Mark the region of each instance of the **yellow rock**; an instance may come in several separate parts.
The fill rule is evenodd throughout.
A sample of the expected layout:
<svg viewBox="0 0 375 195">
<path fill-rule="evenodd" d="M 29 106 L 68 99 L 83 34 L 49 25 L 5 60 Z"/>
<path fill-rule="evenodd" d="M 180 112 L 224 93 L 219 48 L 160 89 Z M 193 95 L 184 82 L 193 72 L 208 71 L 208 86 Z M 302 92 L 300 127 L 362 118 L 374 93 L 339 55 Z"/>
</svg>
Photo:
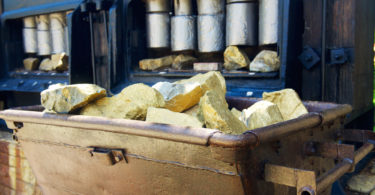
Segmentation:
<svg viewBox="0 0 375 195">
<path fill-rule="evenodd" d="M 360 174 L 354 176 L 349 180 L 347 184 L 349 189 L 353 191 L 359 192 L 363 193 L 368 194 L 374 190 L 375 188 L 375 175 Z"/>
<path fill-rule="evenodd" d="M 242 112 L 236 109 L 237 108 L 232 108 L 231 111 L 234 116 L 239 119 L 241 118 Z"/>
<path fill-rule="evenodd" d="M 224 65 L 225 69 L 230 70 L 236 70 L 241 68 L 248 67 L 250 63 L 250 61 L 247 55 L 244 51 L 240 49 L 236 46 L 230 46 L 228 47 L 227 47 L 224 53 Z"/>
<path fill-rule="evenodd" d="M 63 71 L 68 70 L 68 56 L 64 53 L 58 53 L 60 54 L 55 54 L 51 55 L 51 59 L 47 58 L 43 60 L 42 61 L 39 67 L 40 70 L 47 71 L 52 71 L 54 70 L 59 71 Z"/>
<path fill-rule="evenodd" d="M 68 70 L 68 55 L 67 57 L 66 53 L 58 53 L 60 54 L 55 54 L 51 55 L 51 62 L 53 66 L 54 70 L 59 71 L 63 71 Z"/>
<path fill-rule="evenodd" d="M 23 62 L 25 69 L 29 71 L 36 70 L 38 69 L 39 63 L 39 59 L 37 58 L 27 58 L 23 60 Z"/>
<path fill-rule="evenodd" d="M 158 82 L 160 83 L 156 83 L 153 87 L 154 88 L 160 92 L 163 96 L 166 103 L 165 107 L 170 110 L 176 112 L 181 112 L 186 110 L 197 104 L 198 104 L 200 99 L 203 94 L 203 91 L 199 83 L 196 82 L 194 83 L 178 84 L 166 82 Z"/>
<path fill-rule="evenodd" d="M 192 127 L 199 128 L 203 127 L 203 123 L 196 118 L 187 114 L 175 112 L 171 111 L 167 109 L 157 108 L 149 107 L 151 108 L 148 108 L 146 120 L 148 122 L 158 123 L 165 124 L 176 125 L 186 127 Z"/>
<path fill-rule="evenodd" d="M 201 87 L 203 90 L 203 95 L 206 91 L 210 90 L 214 90 L 219 94 L 223 96 L 225 96 L 226 92 L 226 85 L 224 77 L 222 76 L 220 72 L 214 71 L 210 71 L 210 72 L 203 74 L 198 74 L 193 77 L 189 79 L 181 80 L 174 83 L 178 84 L 195 83 L 199 83 Z"/>
<path fill-rule="evenodd" d="M 142 84 L 134 84 L 122 90 L 121 93 L 109 98 L 107 97 L 100 99 L 86 106 L 82 109 L 80 114 L 84 115 L 95 116 L 103 116 L 111 118 L 121 118 L 128 119 L 145 120 L 148 107 L 165 107 L 164 97 L 156 90 L 146 85 Z"/>
<path fill-rule="evenodd" d="M 171 66 L 172 65 L 174 60 L 177 57 L 173 55 L 169 56 L 163 57 L 162 58 L 150 59 L 146 59 L 139 61 L 139 66 L 141 70 L 154 70 L 162 68 Z"/>
<path fill-rule="evenodd" d="M 68 113 L 73 111 L 84 106 L 93 101 L 106 96 L 106 90 L 96 85 L 90 84 L 83 84 L 67 85 L 57 84 L 55 85 L 51 85 L 48 89 L 41 92 L 41 102 L 44 108 L 48 110 L 57 112 L 58 113 Z"/>
<path fill-rule="evenodd" d="M 268 50 L 264 50 L 260 52 L 250 64 L 250 71 L 259 72 L 267 72 L 278 71 L 280 67 L 280 61 L 278 55 L 277 57 L 277 52 Z"/>
<path fill-rule="evenodd" d="M 228 105 L 225 100 L 224 96 L 220 95 L 213 90 L 211 90 L 206 92 L 204 96 L 201 98 L 199 106 L 200 106 L 200 113 L 204 120 L 205 124 L 207 128 L 217 129 L 225 133 L 230 134 L 240 134 L 248 130 L 244 123 L 234 116 L 230 110 L 228 109 Z"/>
<path fill-rule="evenodd" d="M 177 70 L 188 69 L 192 69 L 194 62 L 196 62 L 198 59 L 194 57 L 182 54 L 179 54 L 174 60 L 172 66 L 172 68 Z"/>
<path fill-rule="evenodd" d="M 47 58 L 45 59 L 43 59 L 40 64 L 39 69 L 40 70 L 47 71 L 51 71 L 53 70 L 53 66 L 50 64 L 51 60 L 52 59 Z"/>
<path fill-rule="evenodd" d="M 249 130 L 250 130 L 267 126 L 277 123 L 282 122 L 283 118 L 276 104 L 266 101 L 263 100 L 256 103 L 247 109 L 243 110 L 241 118 L 241 120 L 245 123 Z"/>
<path fill-rule="evenodd" d="M 183 112 L 186 114 L 197 117 L 199 112 L 199 105 L 196 105 L 191 108 Z"/>
<path fill-rule="evenodd" d="M 267 92 L 263 93 L 263 100 L 266 100 L 276 104 L 278 107 L 282 115 L 284 120 L 290 120 L 298 117 L 309 112 L 307 110 L 305 107 L 299 97 L 297 93 L 292 89 L 284 89 L 284 90 L 268 93 Z"/>
</svg>

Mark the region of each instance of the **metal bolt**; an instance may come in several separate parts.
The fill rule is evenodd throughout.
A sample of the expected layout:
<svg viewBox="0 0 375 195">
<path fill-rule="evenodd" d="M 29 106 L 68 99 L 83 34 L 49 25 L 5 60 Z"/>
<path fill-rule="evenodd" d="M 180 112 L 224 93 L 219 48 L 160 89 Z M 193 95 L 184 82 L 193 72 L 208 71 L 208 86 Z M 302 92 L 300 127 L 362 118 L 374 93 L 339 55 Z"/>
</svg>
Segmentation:
<svg viewBox="0 0 375 195">
<path fill-rule="evenodd" d="M 304 59 L 305 59 L 306 62 L 311 62 L 313 60 L 313 56 L 311 55 L 306 55 Z"/>
<path fill-rule="evenodd" d="M 115 161 L 118 162 L 122 160 L 122 157 L 120 155 L 116 155 L 114 158 Z"/>
<path fill-rule="evenodd" d="M 335 54 L 334 58 L 337 60 L 338 60 L 342 59 L 342 55 L 338 54 Z"/>
</svg>

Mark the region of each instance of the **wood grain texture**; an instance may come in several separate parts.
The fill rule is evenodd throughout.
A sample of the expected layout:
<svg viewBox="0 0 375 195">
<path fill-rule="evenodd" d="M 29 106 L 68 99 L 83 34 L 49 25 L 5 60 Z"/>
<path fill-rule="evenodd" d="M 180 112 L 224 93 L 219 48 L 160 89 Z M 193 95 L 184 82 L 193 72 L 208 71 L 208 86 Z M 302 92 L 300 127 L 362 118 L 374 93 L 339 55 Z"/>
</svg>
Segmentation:
<svg viewBox="0 0 375 195">
<path fill-rule="evenodd" d="M 310 46 L 320 57 L 321 49 L 321 36 L 322 4 L 322 0 L 304 0 L 303 2 L 304 16 L 305 22 L 303 38 L 303 46 Z M 321 67 L 319 63 L 309 70 L 303 68 L 302 75 L 302 99 L 307 100 L 320 100 L 321 94 Z"/>
<path fill-rule="evenodd" d="M 0 194 L 8 195 L 9 194 L 35 195 L 40 195 L 42 194 L 36 180 L 31 168 L 26 158 L 24 157 L 23 152 L 19 145 L 15 142 L 10 140 L 4 139 L 0 139 Z"/>
<path fill-rule="evenodd" d="M 369 0 L 327 0 L 327 11 L 326 40 L 327 50 L 326 54 L 327 62 L 326 66 L 325 93 L 324 100 L 344 104 L 351 104 L 354 109 L 351 120 L 365 113 L 372 108 L 373 70 L 373 51 L 374 37 L 375 5 L 375 1 Z M 322 25 L 321 27 L 322 0 L 304 0 L 305 27 L 304 38 L 304 46 L 310 45 L 315 51 L 320 52 L 322 47 L 321 43 Z M 312 100 L 321 100 L 321 62 L 310 70 L 303 69 L 303 79 L 302 98 Z M 340 48 L 353 51 L 348 60 L 345 64 L 337 65 L 331 65 L 329 61 L 329 50 Z"/>
</svg>

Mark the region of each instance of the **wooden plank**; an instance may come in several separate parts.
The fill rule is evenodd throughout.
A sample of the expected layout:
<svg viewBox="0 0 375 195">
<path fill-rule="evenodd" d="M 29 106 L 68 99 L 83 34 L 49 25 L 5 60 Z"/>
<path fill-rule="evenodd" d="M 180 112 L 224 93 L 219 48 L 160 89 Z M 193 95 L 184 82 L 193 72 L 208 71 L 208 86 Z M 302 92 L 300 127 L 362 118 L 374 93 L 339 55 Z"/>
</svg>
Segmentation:
<svg viewBox="0 0 375 195">
<path fill-rule="evenodd" d="M 354 109 L 352 116 L 359 116 L 367 111 L 372 107 L 373 71 L 373 54 L 375 15 L 375 1 L 369 0 L 327 0 L 327 23 L 326 27 L 327 39 L 327 49 L 344 48 L 350 48 L 353 52 L 347 63 L 340 65 L 326 65 L 325 100 L 334 102 L 351 104 Z M 321 46 L 321 14 L 322 9 L 321 0 L 304 0 L 305 27 L 304 38 L 304 46 L 308 45 L 320 53 Z M 321 71 L 318 65 L 311 70 L 303 69 L 302 99 L 320 100 Z M 329 58 L 329 52 L 326 53 L 327 61 Z"/>
<path fill-rule="evenodd" d="M 353 72 L 353 78 L 355 78 L 353 83 L 354 93 L 353 103 L 355 110 L 365 110 L 366 107 L 372 106 L 373 88 L 373 58 L 374 54 L 373 49 L 374 40 L 375 12 L 374 8 L 375 6 L 375 1 L 371 0 L 356 0 L 356 5 L 355 7 L 356 11 L 355 22 L 356 20 L 355 35 L 355 68 Z"/>
<path fill-rule="evenodd" d="M 303 45 L 312 47 L 320 56 L 321 48 L 321 36 L 322 4 L 322 0 L 304 0 L 303 4 L 305 23 L 305 27 L 303 37 Z M 303 68 L 302 73 L 302 93 L 301 97 L 305 100 L 320 100 L 321 96 L 321 67 L 319 63 L 309 70 Z"/>
<path fill-rule="evenodd" d="M 0 178 L 0 192 L 4 190 L 5 191 L 13 191 L 17 193 L 15 194 L 30 195 L 42 195 L 40 187 L 37 185 L 29 184 L 19 180 L 16 180 L 14 184 L 9 184 L 11 183 L 6 184 L 2 181 L 6 181 L 5 180 L 4 178 Z M 4 189 L 5 188 L 7 189 Z"/>
</svg>

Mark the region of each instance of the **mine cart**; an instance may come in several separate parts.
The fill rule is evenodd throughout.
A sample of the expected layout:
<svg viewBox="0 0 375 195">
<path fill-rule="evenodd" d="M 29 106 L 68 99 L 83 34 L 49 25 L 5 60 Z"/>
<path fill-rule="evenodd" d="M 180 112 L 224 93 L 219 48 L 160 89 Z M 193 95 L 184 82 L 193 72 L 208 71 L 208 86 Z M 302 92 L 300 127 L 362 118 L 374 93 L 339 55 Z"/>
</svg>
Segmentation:
<svg viewBox="0 0 375 195">
<path fill-rule="evenodd" d="M 372 9 L 375 5 L 372 0 L 155 0 L 1 0 L 0 103 L 0 118 L 4 119 L 0 125 L 4 129 L 14 129 L 14 139 L 20 143 L 42 190 L 46 194 L 140 194 L 161 193 L 178 194 L 182 192 L 193 194 L 277 194 L 286 193 L 313 194 L 330 193 L 330 185 L 342 175 L 353 170 L 356 163 L 372 150 L 373 134 L 367 131 L 345 129 L 370 129 L 373 124 L 372 85 L 373 44 L 375 13 Z M 225 78 L 227 85 L 227 99 L 231 107 L 243 109 L 253 104 L 263 93 L 289 88 L 295 89 L 303 100 L 320 101 L 316 102 L 305 102 L 310 114 L 293 120 L 247 132 L 241 135 L 228 135 L 213 129 L 196 129 L 134 121 L 74 115 L 58 115 L 43 113 L 41 107 L 30 106 L 40 104 L 40 92 L 57 83 L 67 84 L 92 83 L 105 88 L 110 95 L 117 94 L 124 88 L 135 83 L 144 83 L 150 85 L 163 81 L 172 82 L 212 70 L 219 71 Z M 250 64 L 263 50 L 277 55 L 279 67 L 268 69 L 253 69 Z M 244 67 L 236 67 L 224 60 L 226 49 L 233 46 L 241 50 L 249 58 Z M 19 186 L 29 186 L 14 184 L 25 180 L 15 173 L 17 178 L 6 182 L 1 180 L 0 185 L 20 193 Z M 156 60 L 149 66 L 142 66 L 140 62 L 149 59 Z M 188 55 L 187 62 L 176 62 L 178 57 L 185 59 Z M 347 140 L 357 146 L 345 145 Z M 16 158 L 25 157 L 17 154 Z"/>
<path fill-rule="evenodd" d="M 60 115 L 43 113 L 41 107 L 24 107 L 0 112 L 0 117 L 6 120 L 8 127 L 14 130 L 16 140 L 20 143 L 41 187 L 43 193 L 48 194 L 152 194 L 157 193 L 178 194 L 182 193 L 197 194 L 329 194 L 331 184 L 345 173 L 353 170 L 356 164 L 374 148 L 373 141 L 374 135 L 371 131 L 347 130 L 341 129 L 346 115 L 352 111 L 350 105 L 339 105 L 330 103 L 306 102 L 309 113 L 299 118 L 246 132 L 240 135 L 229 135 L 213 129 L 185 128 L 177 126 L 156 124 L 140 121 L 73 115 Z M 246 98 L 228 98 L 229 104 L 239 109 L 246 108 L 258 100 Z M 337 140 L 362 142 L 362 145 L 356 152 L 353 145 L 337 144 Z"/>
</svg>

